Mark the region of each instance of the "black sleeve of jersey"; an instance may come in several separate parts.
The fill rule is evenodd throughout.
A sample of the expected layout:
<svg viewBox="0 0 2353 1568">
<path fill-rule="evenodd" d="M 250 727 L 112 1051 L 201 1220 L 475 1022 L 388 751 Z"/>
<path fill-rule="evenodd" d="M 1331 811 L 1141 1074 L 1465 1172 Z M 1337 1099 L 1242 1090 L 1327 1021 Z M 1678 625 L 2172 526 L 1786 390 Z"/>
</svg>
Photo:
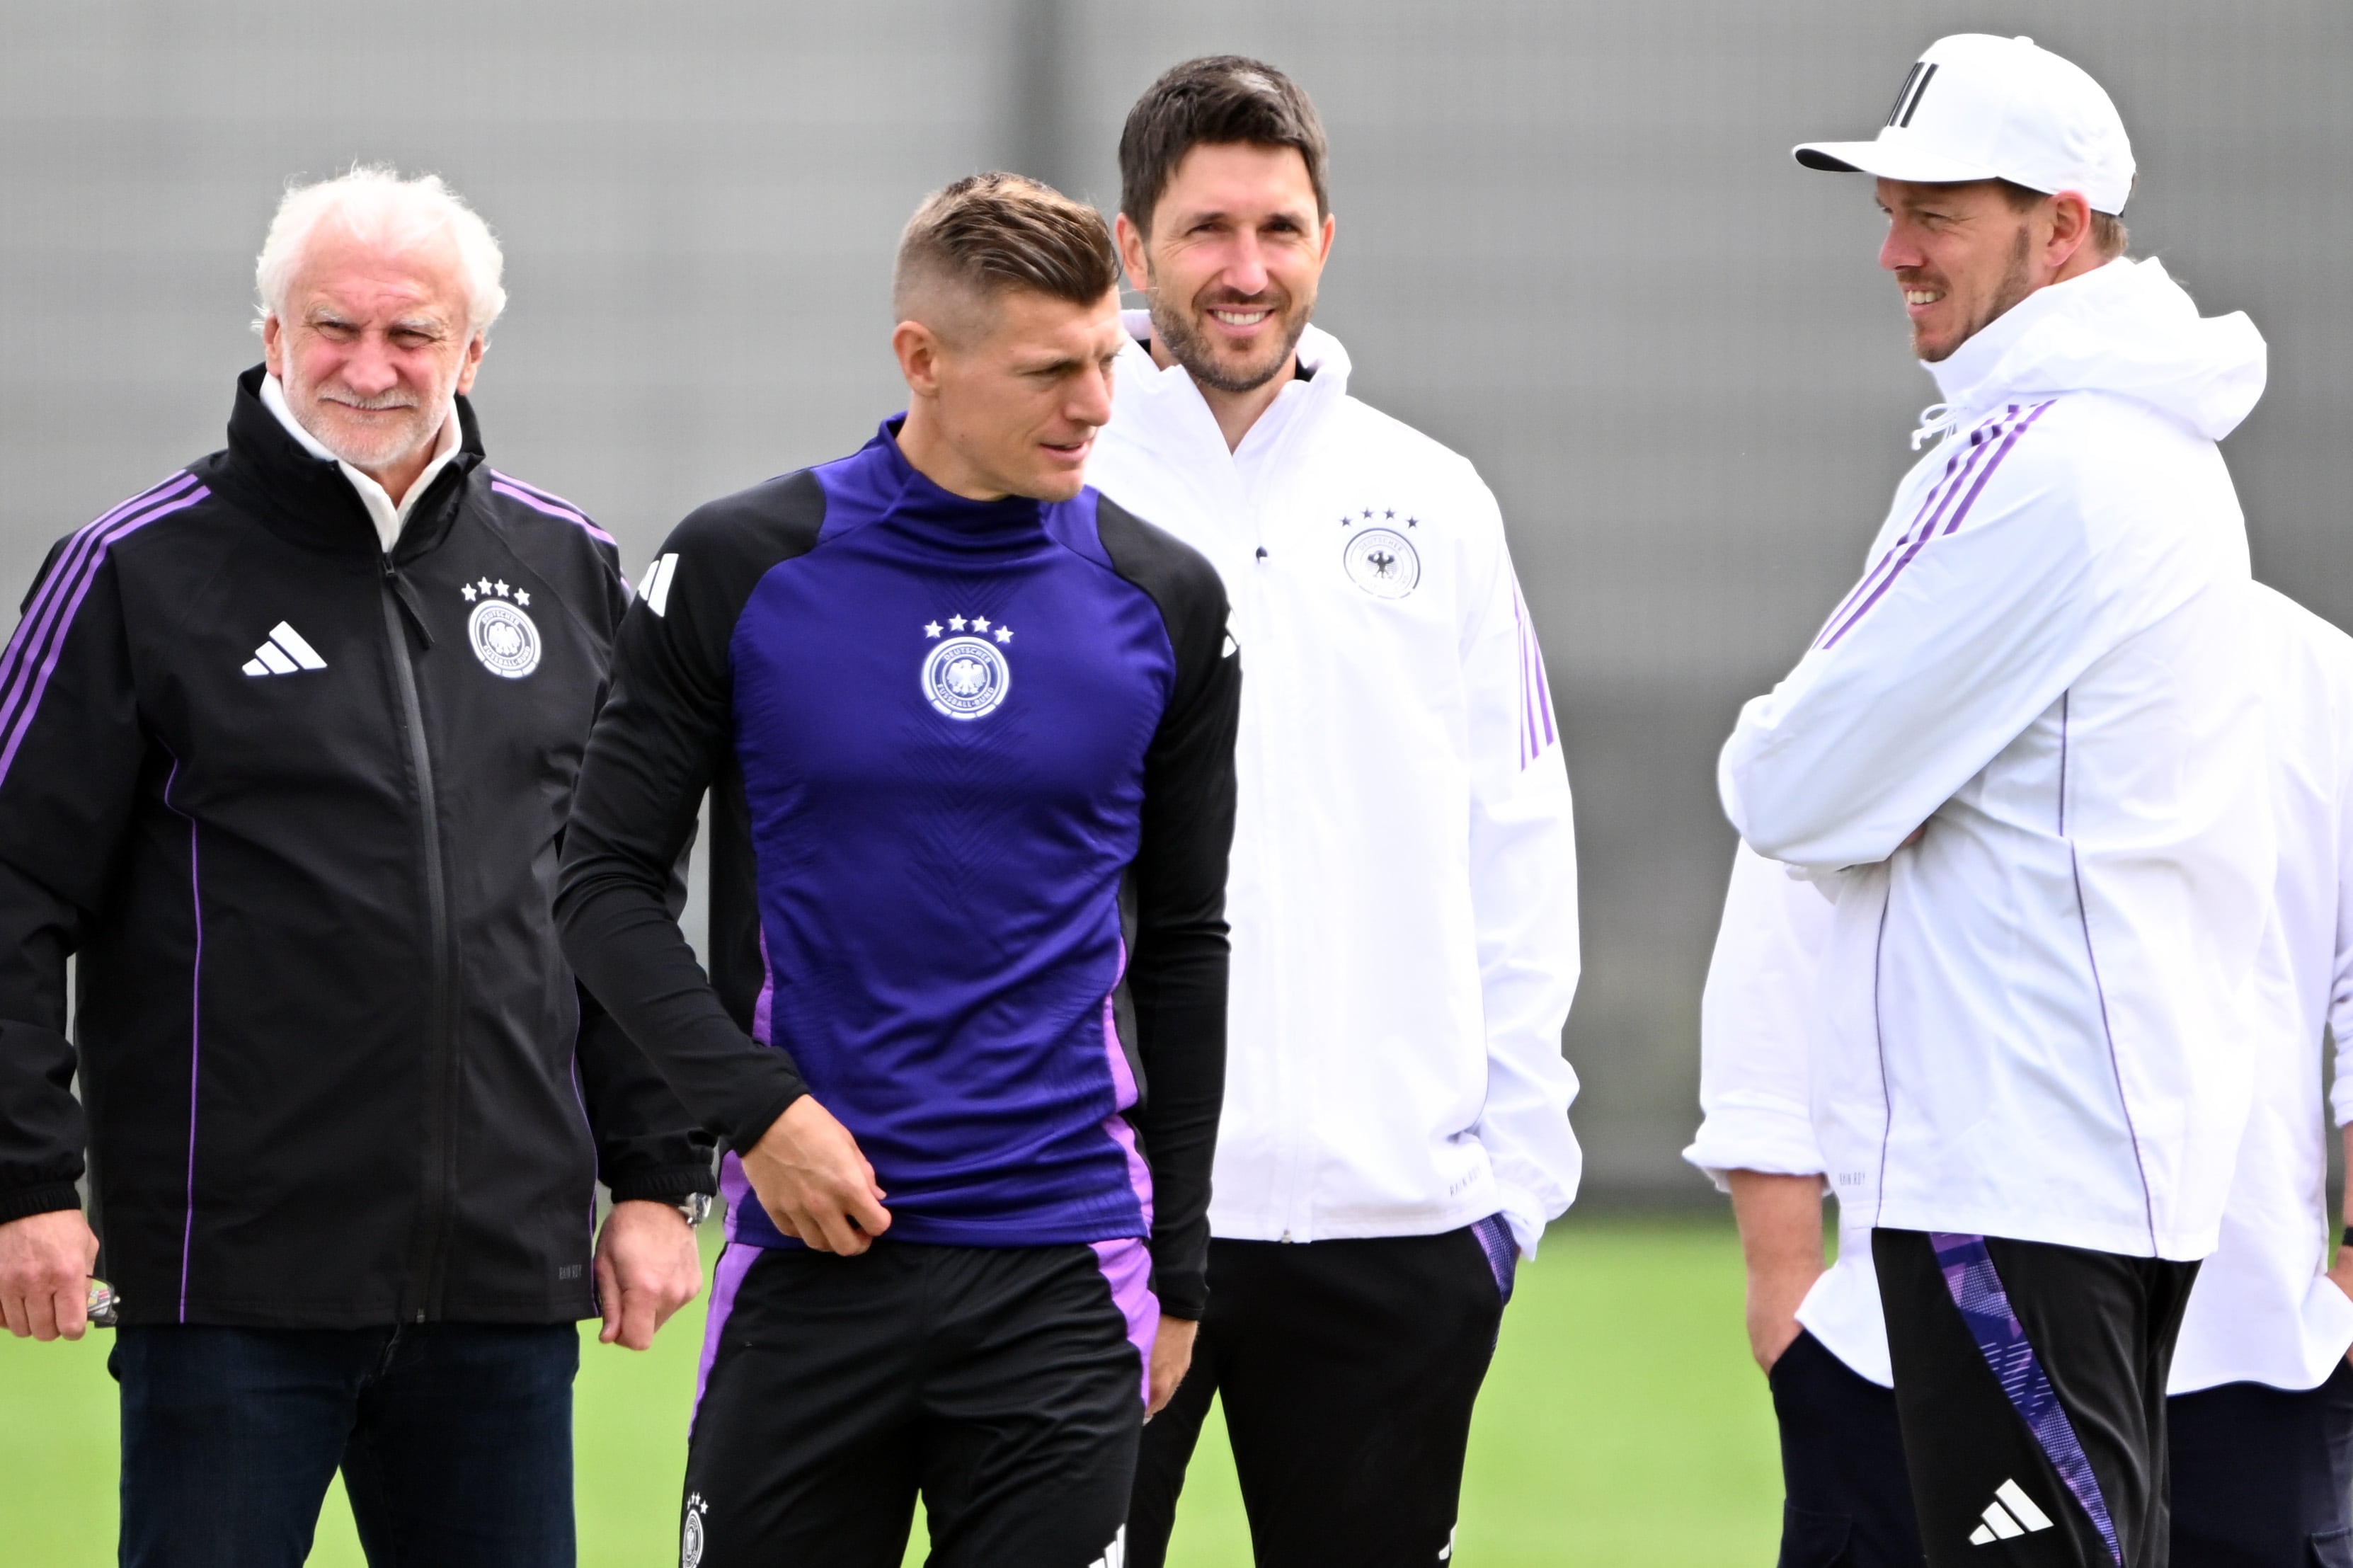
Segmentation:
<svg viewBox="0 0 2353 1568">
<path fill-rule="evenodd" d="M 582 1092 L 596 1144 L 598 1173 L 616 1201 L 668 1200 L 716 1190 L 712 1137 L 695 1123 L 666 1080 L 584 984 L 577 986 L 580 1023 L 576 1053 Z M 604 625 L 617 627 L 625 617 L 630 596 L 614 545 L 598 540 L 591 545 L 601 568 L 595 582 Z M 683 905 L 683 854 L 672 871 L 669 899 L 674 914 Z"/>
<path fill-rule="evenodd" d="M 69 621 L 25 618 L 0 659 L 7 690 L 15 696 L 12 754 L 0 763 L 0 1222 L 80 1206 L 75 1181 L 83 1173 L 87 1128 L 83 1109 L 71 1091 L 78 1058 L 67 1035 L 66 962 L 98 915 L 129 827 L 146 752 L 138 718 L 121 603 L 112 564 L 99 564 Z M 62 541 L 45 563 L 25 602 L 27 610 L 61 563 Z M 36 669 L 53 658 L 43 689 L 35 694 Z"/>
<path fill-rule="evenodd" d="M 1154 1287 L 1167 1315 L 1197 1321 L 1206 1306 L 1210 1175 L 1224 1084 L 1229 950 L 1224 896 L 1236 802 L 1234 758 L 1241 680 L 1240 656 L 1228 633 L 1228 603 L 1214 568 L 1191 548 L 1103 500 L 1098 510 L 1099 534 L 1118 572 L 1150 595 L 1160 609 L 1176 657 L 1176 687 L 1145 759 L 1140 843 L 1132 870 L 1136 936 L 1127 978 L 1134 1007 L 1144 1095 L 1132 1118 L 1154 1179 Z"/>
<path fill-rule="evenodd" d="M 806 472 L 785 477 L 700 509 L 676 529 L 660 552 L 676 557 L 664 583 L 631 606 L 618 633 L 611 694 L 590 735 L 568 826 L 556 909 L 565 952 L 579 977 L 658 1068 L 697 1121 L 737 1149 L 749 1148 L 806 1089 L 787 1052 L 759 1047 L 726 1010 L 685 940 L 667 897 L 673 866 L 692 835 L 702 795 L 733 763 L 731 636 L 743 606 L 769 566 L 812 548 L 824 516 L 823 491 Z"/>
</svg>

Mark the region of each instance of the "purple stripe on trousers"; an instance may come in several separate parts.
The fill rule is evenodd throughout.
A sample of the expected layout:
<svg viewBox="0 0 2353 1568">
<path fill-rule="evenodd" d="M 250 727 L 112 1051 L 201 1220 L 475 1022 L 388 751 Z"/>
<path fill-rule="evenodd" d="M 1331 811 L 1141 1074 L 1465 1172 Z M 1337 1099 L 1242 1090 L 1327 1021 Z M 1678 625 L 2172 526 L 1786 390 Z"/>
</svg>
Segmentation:
<svg viewBox="0 0 2353 1568">
<path fill-rule="evenodd" d="M 1152 1264 L 1149 1249 L 1144 1241 L 1133 1237 L 1091 1243 L 1115 1304 L 1126 1321 L 1129 1340 L 1139 1352 L 1141 1395 L 1148 1408 L 1150 1398 L 1150 1368 L 1159 1316 L 1159 1303 L 1149 1284 Z"/>
<path fill-rule="evenodd" d="M 118 507 L 76 531 L 61 552 L 54 568 L 39 586 L 5 652 L 0 652 L 0 691 L 13 682 L 25 650 L 33 638 L 27 633 L 59 595 L 95 538 L 111 525 L 142 505 L 167 500 L 195 482 L 193 475 L 183 472 Z"/>
<path fill-rule="evenodd" d="M 719 1343 L 743 1281 L 752 1265 L 762 1256 L 763 1248 L 733 1240 L 733 1204 L 731 1200 L 729 1229 L 730 1236 L 714 1271 L 689 1426 L 690 1438 L 717 1353 Z"/>
<path fill-rule="evenodd" d="M 21 710 L 15 714 L 5 749 L 0 749 L 0 782 L 4 782 L 31 723 L 54 669 L 73 619 L 111 543 L 161 517 L 194 505 L 206 498 L 209 491 L 200 487 L 194 491 L 119 524 L 101 539 L 58 618 L 54 635 L 44 637 L 47 648 L 38 674 Z M 18 692 L 11 694 L 6 704 L 0 704 L 0 724 L 8 724 L 9 710 L 24 689 L 20 684 Z"/>
<path fill-rule="evenodd" d="M 613 537 L 575 510 L 546 500 L 501 478 L 495 478 L 491 487 L 495 493 L 505 495 L 547 515 L 571 522 L 602 542 L 615 544 Z"/>
<path fill-rule="evenodd" d="M 2027 430 L 2052 404 L 2047 401 L 2031 411 L 2002 437 L 1999 447 L 1977 475 L 1974 483 L 1938 536 L 1948 536 L 1957 531 L 1991 477 Z M 1820 645 L 1826 648 L 1835 645 L 1873 607 L 1895 579 L 1925 546 L 1931 535 L 1925 532 L 1865 602 Z"/>
<path fill-rule="evenodd" d="M 1515 1237 L 1504 1215 L 1496 1214 L 1474 1222 L 1472 1229 L 1482 1248 L 1495 1281 L 1501 1300 L 1507 1305 L 1512 1296 L 1516 1275 L 1517 1247 Z"/>
<path fill-rule="evenodd" d="M 9 693 L 0 711 L 0 724 L 16 702 L 15 694 L 37 647 L 45 641 L 59 606 L 86 572 L 95 569 L 91 552 L 102 552 L 109 529 L 142 507 L 158 506 L 182 494 L 195 482 L 193 475 L 183 474 L 76 531 L 42 583 L 0 658 L 0 692 Z"/>
<path fill-rule="evenodd" d="M 198 855 L 198 828 L 195 817 L 171 804 L 171 792 L 180 763 L 174 755 L 163 792 L 164 804 L 189 823 L 189 870 L 193 916 L 194 943 L 190 985 L 190 1042 L 189 1109 L 182 1266 L 178 1303 L 178 1321 L 185 1323 L 193 1227 L 200 1061 L 200 1016 L 203 927 Z"/>
<path fill-rule="evenodd" d="M 1985 1360 L 2006 1395 L 2099 1532 L 2115 1563 L 2123 1563 L 2118 1538 L 2089 1458 L 2010 1301 L 1982 1236 L 1953 1233 L 1929 1233 L 1947 1289 Z"/>
</svg>

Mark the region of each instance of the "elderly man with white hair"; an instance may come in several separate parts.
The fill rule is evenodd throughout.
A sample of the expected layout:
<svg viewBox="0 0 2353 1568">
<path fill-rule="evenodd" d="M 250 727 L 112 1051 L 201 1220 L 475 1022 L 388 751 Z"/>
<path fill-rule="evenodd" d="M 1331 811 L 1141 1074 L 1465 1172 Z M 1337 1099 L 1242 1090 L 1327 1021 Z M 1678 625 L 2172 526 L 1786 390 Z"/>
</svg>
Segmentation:
<svg viewBox="0 0 2353 1568">
<path fill-rule="evenodd" d="M 364 168 L 286 195 L 257 266 L 267 362 L 238 377 L 227 445 L 58 542 L 0 658 L 0 1314 L 17 1336 L 79 1338 L 93 1307 L 120 1328 L 110 1364 L 121 1392 L 123 1563 L 300 1565 L 338 1468 L 372 1563 L 570 1564 L 574 1561 L 569 1402 L 581 1318 L 603 1314 L 603 1340 L 638 1348 L 702 1284 L 691 1228 L 714 1185 L 710 1142 L 564 964 L 549 907 L 572 788 L 628 593 L 613 542 L 572 504 L 489 468 L 467 395 L 504 298 L 490 229 L 438 180 Z M 600 1236 L 592 1235 L 598 1178 L 616 1200 Z M 77 1192 L 88 1161 L 94 1231 Z M 78 961 L 69 1034 L 67 958 Z"/>
</svg>

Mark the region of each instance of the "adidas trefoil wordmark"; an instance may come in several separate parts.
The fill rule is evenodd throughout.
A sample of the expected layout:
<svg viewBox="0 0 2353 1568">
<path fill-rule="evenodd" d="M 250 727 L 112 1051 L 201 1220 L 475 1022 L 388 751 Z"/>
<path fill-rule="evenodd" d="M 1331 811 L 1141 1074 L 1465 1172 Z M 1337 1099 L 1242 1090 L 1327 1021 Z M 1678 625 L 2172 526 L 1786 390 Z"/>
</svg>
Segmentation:
<svg viewBox="0 0 2353 1568">
<path fill-rule="evenodd" d="M 319 670 L 326 668 L 326 662 L 307 641 L 284 620 L 270 630 L 268 638 L 255 651 L 254 657 L 242 666 L 242 673 L 248 677 L 288 675 L 303 670 Z"/>
<path fill-rule="evenodd" d="M 1982 1521 L 1968 1538 L 1971 1544 L 1982 1545 L 2053 1528 L 2053 1521 L 2032 1501 L 2014 1479 L 2008 1479 L 1996 1489 L 1995 1499 L 1981 1514 Z"/>
</svg>

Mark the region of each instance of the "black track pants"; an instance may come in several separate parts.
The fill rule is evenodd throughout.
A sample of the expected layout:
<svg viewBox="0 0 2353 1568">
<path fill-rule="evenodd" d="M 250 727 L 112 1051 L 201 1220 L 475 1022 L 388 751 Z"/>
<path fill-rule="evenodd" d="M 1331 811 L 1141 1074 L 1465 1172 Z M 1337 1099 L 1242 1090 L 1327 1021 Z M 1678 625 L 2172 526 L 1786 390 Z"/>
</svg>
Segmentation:
<svg viewBox="0 0 2353 1568">
<path fill-rule="evenodd" d="M 2171 1443 L 2173 1557 L 2179 1568 L 2353 1568 L 2353 1368 L 2340 1360 L 2331 1376 L 2316 1388 L 2293 1392 L 2242 1382 L 2172 1397 L 2168 1403 Z"/>
<path fill-rule="evenodd" d="M 1773 1365 L 1768 1379 L 1779 1432 L 1785 1486 L 1784 1522 L 1778 1568 L 1918 1568 L 1922 1555 L 1894 1394 L 1852 1370 L 1810 1334 L 1802 1331 Z"/>
<path fill-rule="evenodd" d="M 827 1568 L 898 1568 L 919 1490 L 926 1506 L 934 1568 L 1114 1568 L 1143 1414 L 1143 1360 L 1104 1263 L 1089 1245 L 985 1249 L 883 1241 L 858 1258 L 793 1249 L 730 1248 L 714 1285 L 710 1366 L 695 1415 L 685 1479 L 681 1562 L 687 1568 L 823 1564 Z"/>
<path fill-rule="evenodd" d="M 2000 1238 L 1878 1229 L 1872 1236 L 1895 1377 L 1895 1399 L 1922 1540 L 1929 1567 L 2166 1568 L 2169 1554 L 2165 1380 L 2196 1265 Z"/>
<path fill-rule="evenodd" d="M 1426 1568 L 1449 1561 L 1472 1406 L 1492 1356 L 1511 1279 L 1511 1250 L 1497 1221 L 1435 1236 L 1289 1244 L 1213 1239 L 1209 1256 L 1210 1297 L 1190 1373 L 1168 1406 L 1145 1427 L 1128 1532 L 1128 1568 L 1161 1568 L 1189 1457 L 1214 1394 L 1221 1400 L 1260 1568 Z"/>
</svg>

